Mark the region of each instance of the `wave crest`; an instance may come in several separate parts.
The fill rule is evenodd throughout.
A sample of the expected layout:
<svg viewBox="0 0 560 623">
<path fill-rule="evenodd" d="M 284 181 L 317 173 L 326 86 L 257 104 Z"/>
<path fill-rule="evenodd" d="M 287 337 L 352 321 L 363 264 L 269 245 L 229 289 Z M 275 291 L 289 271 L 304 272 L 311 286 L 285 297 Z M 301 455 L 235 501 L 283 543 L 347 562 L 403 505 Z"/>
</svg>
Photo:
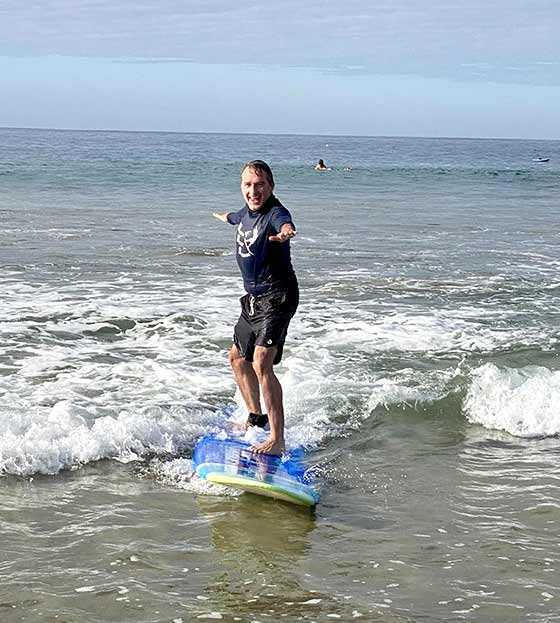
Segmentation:
<svg viewBox="0 0 560 623">
<path fill-rule="evenodd" d="M 472 381 L 465 398 L 463 407 L 469 421 L 488 428 L 504 430 L 515 436 L 524 437 L 538 437 L 560 435 L 560 371 L 553 371 L 541 366 L 528 366 L 520 369 L 500 368 L 494 364 L 489 363 L 472 370 Z"/>
</svg>

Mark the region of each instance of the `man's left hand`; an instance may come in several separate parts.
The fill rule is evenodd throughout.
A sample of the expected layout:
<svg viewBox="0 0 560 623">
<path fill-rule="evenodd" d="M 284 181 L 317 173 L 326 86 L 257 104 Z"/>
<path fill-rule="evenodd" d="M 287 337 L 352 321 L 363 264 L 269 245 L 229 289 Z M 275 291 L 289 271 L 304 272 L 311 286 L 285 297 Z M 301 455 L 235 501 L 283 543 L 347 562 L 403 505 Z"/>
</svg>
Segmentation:
<svg viewBox="0 0 560 623">
<path fill-rule="evenodd" d="M 289 224 L 284 224 L 281 229 L 279 233 L 275 235 L 269 236 L 269 241 L 276 242 L 284 242 L 289 239 L 294 237 L 297 233 L 293 226 Z"/>
</svg>

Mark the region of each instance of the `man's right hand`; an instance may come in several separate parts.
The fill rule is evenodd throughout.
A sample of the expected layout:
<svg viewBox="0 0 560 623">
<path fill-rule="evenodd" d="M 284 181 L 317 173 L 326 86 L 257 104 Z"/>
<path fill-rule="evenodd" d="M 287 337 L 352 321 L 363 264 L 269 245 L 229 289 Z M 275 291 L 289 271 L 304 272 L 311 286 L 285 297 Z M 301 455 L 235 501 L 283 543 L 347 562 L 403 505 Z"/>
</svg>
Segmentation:
<svg viewBox="0 0 560 623">
<path fill-rule="evenodd" d="M 227 217 L 229 213 L 215 213 L 215 212 L 211 214 L 217 219 L 225 223 L 227 223 Z"/>
</svg>

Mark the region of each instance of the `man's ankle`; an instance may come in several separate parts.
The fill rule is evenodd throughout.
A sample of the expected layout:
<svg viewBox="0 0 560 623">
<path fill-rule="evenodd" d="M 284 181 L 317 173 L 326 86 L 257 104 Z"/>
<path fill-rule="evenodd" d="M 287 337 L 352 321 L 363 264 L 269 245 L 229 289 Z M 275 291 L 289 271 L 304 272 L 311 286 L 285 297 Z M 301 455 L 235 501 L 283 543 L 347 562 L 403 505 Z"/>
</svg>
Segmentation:
<svg viewBox="0 0 560 623">
<path fill-rule="evenodd" d="M 255 426 L 261 428 L 265 428 L 268 423 L 268 418 L 267 414 L 259 414 L 251 412 L 249 413 L 247 422 L 249 426 Z"/>
</svg>

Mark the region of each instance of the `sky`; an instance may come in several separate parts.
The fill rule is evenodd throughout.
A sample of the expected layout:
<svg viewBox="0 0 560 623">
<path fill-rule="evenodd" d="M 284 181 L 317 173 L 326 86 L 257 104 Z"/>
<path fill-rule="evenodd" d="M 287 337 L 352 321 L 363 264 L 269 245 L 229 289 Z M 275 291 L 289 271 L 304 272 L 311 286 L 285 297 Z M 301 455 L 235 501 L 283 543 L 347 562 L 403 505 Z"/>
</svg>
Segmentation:
<svg viewBox="0 0 560 623">
<path fill-rule="evenodd" d="M 322 134 L 329 135 L 506 137 L 560 139 L 560 0 L 323 0 L 314 3 L 303 0 L 247 1 L 215 0 L 0 0 L 0 126 L 165 131 Z"/>
</svg>

